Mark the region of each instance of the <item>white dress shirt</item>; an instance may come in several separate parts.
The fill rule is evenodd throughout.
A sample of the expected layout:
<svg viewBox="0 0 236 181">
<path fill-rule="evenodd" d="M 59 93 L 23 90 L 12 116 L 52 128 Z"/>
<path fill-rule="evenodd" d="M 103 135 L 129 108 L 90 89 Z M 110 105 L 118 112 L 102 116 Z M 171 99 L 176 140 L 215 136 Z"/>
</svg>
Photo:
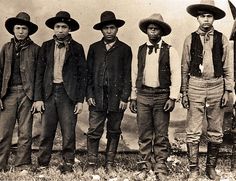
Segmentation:
<svg viewBox="0 0 236 181">
<path fill-rule="evenodd" d="M 55 45 L 54 56 L 54 72 L 53 83 L 61 83 L 63 82 L 62 71 L 64 63 L 66 51 L 66 47 L 58 48 L 58 45 L 56 41 Z"/>
<path fill-rule="evenodd" d="M 157 52 L 153 51 L 149 56 L 148 53 L 149 49 L 147 47 L 147 52 L 144 71 L 143 78 L 143 84 L 147 86 L 154 87 L 158 87 L 160 86 L 159 77 L 159 58 L 160 50 L 162 49 L 157 49 Z M 176 50 L 172 47 L 171 46 L 169 50 L 170 56 L 170 69 L 171 75 L 170 80 L 171 78 L 170 94 L 169 98 L 173 99 L 177 99 L 179 96 L 180 89 L 181 83 L 181 61 Z M 137 96 L 136 79 L 137 79 L 138 65 L 137 59 L 133 59 L 132 72 L 132 86 L 131 99 L 132 99 L 136 100 Z M 159 43 L 159 47 L 162 47 L 160 46 L 162 43 L 162 39 Z M 149 45 L 151 44 L 149 41 L 145 44 Z"/>
</svg>

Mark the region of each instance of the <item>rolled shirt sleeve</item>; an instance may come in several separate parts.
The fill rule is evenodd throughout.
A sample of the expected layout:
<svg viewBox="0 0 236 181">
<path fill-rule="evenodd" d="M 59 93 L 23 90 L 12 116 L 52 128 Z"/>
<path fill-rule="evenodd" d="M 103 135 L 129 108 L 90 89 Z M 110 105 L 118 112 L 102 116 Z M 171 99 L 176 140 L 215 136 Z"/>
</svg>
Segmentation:
<svg viewBox="0 0 236 181">
<path fill-rule="evenodd" d="M 179 96 L 181 84 L 181 61 L 177 52 L 172 46 L 170 49 L 170 64 L 171 78 L 170 95 L 169 97 L 172 99 L 177 99 Z"/>
<path fill-rule="evenodd" d="M 138 68 L 138 59 L 136 58 L 135 57 L 132 61 L 132 74 L 131 72 L 132 80 L 132 89 L 130 99 L 132 100 L 136 100 L 137 98 L 137 92 L 136 83 Z"/>
</svg>

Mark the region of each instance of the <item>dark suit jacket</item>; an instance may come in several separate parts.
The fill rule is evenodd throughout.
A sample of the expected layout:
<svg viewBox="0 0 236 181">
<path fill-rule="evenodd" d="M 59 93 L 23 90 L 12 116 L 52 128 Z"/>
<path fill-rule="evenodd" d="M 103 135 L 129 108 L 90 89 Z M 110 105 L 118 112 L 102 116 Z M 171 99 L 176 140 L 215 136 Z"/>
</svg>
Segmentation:
<svg viewBox="0 0 236 181">
<path fill-rule="evenodd" d="M 35 77 L 35 72 L 36 66 L 38 59 L 39 46 L 32 42 L 32 43 L 21 49 L 20 54 L 20 70 L 23 88 L 27 96 L 30 100 L 33 100 L 34 87 Z M 6 94 L 9 87 L 8 85 L 11 75 L 12 71 L 11 70 L 12 66 L 13 46 L 14 46 L 12 41 L 7 43 L 6 43 L 3 47 L 0 54 L 0 82 L 1 98 L 3 98 Z"/>
<path fill-rule="evenodd" d="M 63 83 L 66 91 L 71 100 L 75 102 L 83 102 L 84 100 L 86 88 L 86 80 L 87 72 L 85 56 L 84 51 L 82 45 L 73 40 L 69 44 L 69 48 L 66 52 L 65 59 L 62 71 Z M 44 42 L 40 50 L 39 56 L 39 60 L 37 66 L 35 86 L 35 101 L 39 100 L 43 100 L 43 101 L 47 100 L 52 93 L 53 85 L 54 56 L 55 42 L 53 39 L 46 42 Z"/>
<path fill-rule="evenodd" d="M 117 40 L 113 47 L 107 51 L 103 40 L 102 40 L 95 43 L 90 46 L 87 59 L 88 67 L 88 79 L 87 98 L 95 98 L 96 107 L 90 107 L 90 111 L 92 108 L 93 110 L 102 111 L 107 108 L 110 111 L 119 111 L 119 105 L 120 101 L 127 102 L 131 92 L 131 65 L 132 55 L 131 48 L 127 45 L 121 41 Z M 107 95 L 104 95 L 103 85 L 104 85 L 105 70 L 107 71 L 108 85 L 108 91 Z M 107 96 L 108 100 L 108 108 L 104 100 L 104 96 Z"/>
</svg>

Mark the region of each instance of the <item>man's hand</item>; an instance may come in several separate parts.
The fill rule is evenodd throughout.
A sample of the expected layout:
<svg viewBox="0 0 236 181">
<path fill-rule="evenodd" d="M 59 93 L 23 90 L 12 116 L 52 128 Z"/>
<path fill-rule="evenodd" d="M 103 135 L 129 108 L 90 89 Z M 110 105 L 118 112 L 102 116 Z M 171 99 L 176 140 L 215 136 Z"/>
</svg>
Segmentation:
<svg viewBox="0 0 236 181">
<path fill-rule="evenodd" d="M 80 114 L 82 112 L 83 108 L 83 103 L 78 102 L 75 106 L 74 113 L 75 114 Z"/>
<path fill-rule="evenodd" d="M 37 101 L 33 103 L 31 110 L 32 114 L 35 114 L 33 113 L 38 112 L 42 114 L 45 109 L 44 102 L 42 101 Z"/>
<path fill-rule="evenodd" d="M 127 105 L 128 104 L 122 101 L 120 101 L 119 109 L 124 111 L 125 109 L 126 111 Z"/>
<path fill-rule="evenodd" d="M 93 98 L 89 98 L 87 102 L 89 106 L 96 106 L 95 99 Z"/>
<path fill-rule="evenodd" d="M 137 100 L 130 100 L 130 103 L 129 108 L 132 113 L 137 113 Z"/>
<path fill-rule="evenodd" d="M 0 109 L 3 110 L 4 108 L 2 100 L 0 98 Z"/>
<path fill-rule="evenodd" d="M 36 111 L 35 102 L 34 101 L 31 108 L 31 112 L 32 114 L 36 113 Z"/>
<path fill-rule="evenodd" d="M 227 91 L 225 91 L 222 97 L 221 102 L 221 107 L 225 107 L 228 103 L 229 99 L 229 92 Z"/>
<path fill-rule="evenodd" d="M 171 99 L 168 99 L 166 103 L 165 102 L 164 111 L 168 112 L 166 111 L 170 111 L 169 112 L 173 111 L 173 110 L 175 106 L 175 100 Z"/>
<path fill-rule="evenodd" d="M 182 105 L 185 109 L 189 109 L 189 100 L 187 94 L 183 94 L 182 101 Z"/>
</svg>

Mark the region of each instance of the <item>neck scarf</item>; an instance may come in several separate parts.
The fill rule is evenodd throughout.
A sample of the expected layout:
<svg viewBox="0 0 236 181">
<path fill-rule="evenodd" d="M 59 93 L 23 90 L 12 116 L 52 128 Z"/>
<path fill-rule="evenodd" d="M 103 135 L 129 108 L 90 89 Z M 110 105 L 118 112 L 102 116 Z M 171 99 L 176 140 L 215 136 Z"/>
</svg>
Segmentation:
<svg viewBox="0 0 236 181">
<path fill-rule="evenodd" d="M 54 34 L 53 38 L 57 44 L 57 45 L 59 49 L 65 47 L 66 47 L 67 51 L 69 47 L 69 43 L 71 42 L 72 38 L 70 34 L 67 35 L 67 36 L 62 39 L 57 39 L 59 38 L 55 35 Z"/>
<path fill-rule="evenodd" d="M 210 36 L 213 36 L 214 34 L 214 28 L 213 27 L 208 31 L 206 32 L 202 30 L 199 28 L 197 31 L 198 34 L 202 36 L 204 36 L 204 43 L 210 40 Z"/>
<path fill-rule="evenodd" d="M 20 51 L 22 48 L 27 46 L 32 43 L 32 40 L 28 37 L 23 40 L 19 40 L 15 37 L 11 40 L 15 45 L 16 53 L 20 52 Z"/>
</svg>

